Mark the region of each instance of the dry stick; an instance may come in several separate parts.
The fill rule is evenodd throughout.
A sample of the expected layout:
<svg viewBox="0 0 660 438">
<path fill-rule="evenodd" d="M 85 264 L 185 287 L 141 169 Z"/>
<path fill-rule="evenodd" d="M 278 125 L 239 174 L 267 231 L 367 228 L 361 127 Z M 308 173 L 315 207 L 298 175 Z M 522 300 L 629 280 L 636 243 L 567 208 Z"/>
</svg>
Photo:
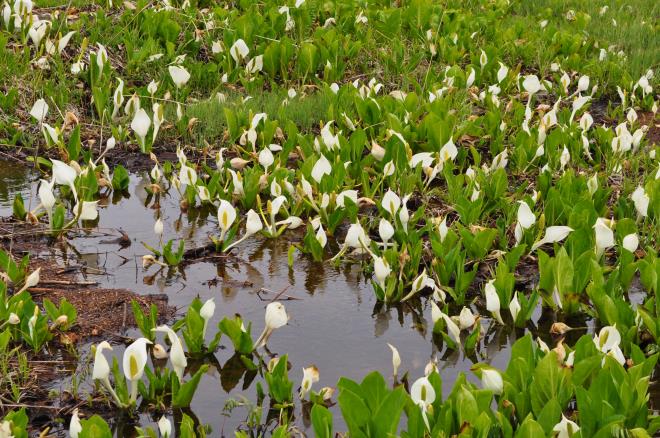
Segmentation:
<svg viewBox="0 0 660 438">
<path fill-rule="evenodd" d="M 98 282 L 94 281 L 78 281 L 58 280 L 40 280 L 39 284 L 54 285 L 79 285 L 83 286 L 94 285 L 98 285 Z"/>
<path fill-rule="evenodd" d="M 292 285 L 288 285 L 284 287 L 276 296 L 271 299 L 271 302 L 273 302 L 275 301 L 288 290 L 291 286 Z"/>
<path fill-rule="evenodd" d="M 29 405 L 27 404 L 2 404 L 1 407 L 18 408 L 23 408 L 23 407 L 31 409 L 41 409 L 56 410 L 60 410 L 61 408 L 60 407 L 52 406 Z"/>
<path fill-rule="evenodd" d="M 124 301 L 123 312 L 122 331 L 124 331 L 126 326 L 127 316 L 127 303 L 125 302 Z"/>
<path fill-rule="evenodd" d="M 59 289 L 50 288 L 38 287 L 33 287 L 28 289 L 29 292 L 33 295 L 34 295 L 34 293 L 40 294 L 44 293 L 55 292 L 59 291 Z"/>
<path fill-rule="evenodd" d="M 274 293 L 273 291 L 265 288 L 260 288 L 256 293 L 256 294 L 261 301 L 270 301 L 266 298 L 263 298 L 261 295 L 262 292 L 270 293 Z M 301 300 L 304 298 L 301 298 L 293 296 L 287 294 L 285 295 L 280 295 L 283 293 L 281 292 L 276 296 L 282 296 L 287 300 Z"/>
</svg>

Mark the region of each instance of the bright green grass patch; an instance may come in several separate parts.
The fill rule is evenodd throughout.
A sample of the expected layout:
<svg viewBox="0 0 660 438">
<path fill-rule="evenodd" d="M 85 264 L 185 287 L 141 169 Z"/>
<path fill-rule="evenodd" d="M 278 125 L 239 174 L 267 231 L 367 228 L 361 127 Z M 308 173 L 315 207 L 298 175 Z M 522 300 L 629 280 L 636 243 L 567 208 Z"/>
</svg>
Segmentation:
<svg viewBox="0 0 660 438">
<path fill-rule="evenodd" d="M 555 25 L 561 29 L 583 34 L 594 38 L 599 42 L 601 48 L 608 50 L 607 56 L 614 57 L 621 50 L 625 56 L 625 67 L 633 77 L 640 77 L 647 69 L 657 67 L 660 62 L 660 3 L 646 0 L 604 0 L 600 1 L 590 0 L 538 0 L 518 2 L 514 10 L 521 17 L 512 17 L 511 20 L 520 19 L 528 21 L 532 27 L 539 26 L 542 20 L 548 20 L 550 25 Z M 539 54 L 544 50 L 539 47 Z"/>
</svg>

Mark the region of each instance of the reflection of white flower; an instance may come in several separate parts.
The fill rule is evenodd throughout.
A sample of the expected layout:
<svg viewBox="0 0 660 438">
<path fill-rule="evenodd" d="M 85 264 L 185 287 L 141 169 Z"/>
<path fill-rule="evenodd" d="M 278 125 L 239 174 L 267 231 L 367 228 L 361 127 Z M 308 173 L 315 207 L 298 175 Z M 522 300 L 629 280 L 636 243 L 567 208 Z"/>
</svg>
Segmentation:
<svg viewBox="0 0 660 438">
<path fill-rule="evenodd" d="M 172 431 L 172 427 L 171 423 L 167 417 L 163 416 L 162 416 L 158 422 L 158 426 L 160 434 L 161 434 L 162 438 L 170 438 L 171 436 Z"/>
<path fill-rule="evenodd" d="M 74 210 L 76 214 L 79 214 L 79 220 L 94 220 L 98 217 L 98 213 L 97 208 L 98 201 L 83 201 L 82 206 L 78 203 L 75 207 Z"/>
</svg>

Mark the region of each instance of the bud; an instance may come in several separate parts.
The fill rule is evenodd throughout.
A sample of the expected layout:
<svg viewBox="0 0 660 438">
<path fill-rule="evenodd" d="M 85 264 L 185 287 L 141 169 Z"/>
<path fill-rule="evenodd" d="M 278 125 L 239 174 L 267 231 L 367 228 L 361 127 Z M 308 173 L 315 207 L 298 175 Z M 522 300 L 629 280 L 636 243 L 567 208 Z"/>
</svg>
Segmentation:
<svg viewBox="0 0 660 438">
<path fill-rule="evenodd" d="M 66 315 L 61 315 L 54 321 L 54 325 L 55 327 L 64 326 L 68 324 L 68 316 Z"/>
</svg>

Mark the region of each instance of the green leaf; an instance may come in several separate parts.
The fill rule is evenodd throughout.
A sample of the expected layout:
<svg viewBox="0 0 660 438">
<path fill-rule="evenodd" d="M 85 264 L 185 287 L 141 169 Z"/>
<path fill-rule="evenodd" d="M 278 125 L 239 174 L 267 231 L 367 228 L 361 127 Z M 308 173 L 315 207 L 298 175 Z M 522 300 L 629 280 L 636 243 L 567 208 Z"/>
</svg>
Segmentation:
<svg viewBox="0 0 660 438">
<path fill-rule="evenodd" d="M 67 145 L 67 149 L 68 157 L 69 161 L 77 161 L 79 157 L 81 148 L 81 142 L 80 125 L 76 125 L 71 134 L 69 141 Z"/>
<path fill-rule="evenodd" d="M 311 410 L 311 419 L 314 432 L 317 438 L 333 438 L 333 417 L 331 412 L 325 407 L 316 403 Z"/>
<path fill-rule="evenodd" d="M 514 436 L 516 438 L 538 438 L 547 436 L 542 426 L 533 419 L 530 414 L 522 423 L 516 432 Z"/>
<path fill-rule="evenodd" d="M 537 417 L 537 421 L 543 428 L 545 430 L 546 436 L 550 436 L 553 427 L 561 420 L 562 410 L 557 400 L 553 398 L 545 405 Z"/>
<path fill-rule="evenodd" d="M 205 364 L 200 367 L 190 380 L 182 384 L 172 398 L 172 406 L 178 408 L 182 408 L 190 406 L 192 399 L 202 377 L 206 372 L 208 370 L 209 366 Z"/>
<path fill-rule="evenodd" d="M 23 199 L 20 193 L 17 193 L 14 199 L 13 206 L 13 214 L 17 219 L 22 221 L 26 219 L 27 212 L 25 208 Z"/>
<path fill-rule="evenodd" d="M 79 435 L 79 438 L 112 438 L 113 436 L 112 432 L 110 428 L 106 422 L 99 415 L 94 415 L 86 420 L 81 420 L 82 430 Z"/>
<path fill-rule="evenodd" d="M 557 354 L 552 350 L 539 362 L 534 372 L 534 381 L 530 389 L 530 394 L 533 413 L 538 416 L 542 410 L 552 399 L 555 399 L 563 410 L 573 394 L 573 387 L 571 383 L 571 373 L 568 369 L 561 366 L 558 361 Z"/>
<path fill-rule="evenodd" d="M 119 191 L 123 191 L 129 188 L 130 178 L 128 172 L 125 167 L 120 164 L 114 168 L 112 178 L 112 188 Z"/>
</svg>

